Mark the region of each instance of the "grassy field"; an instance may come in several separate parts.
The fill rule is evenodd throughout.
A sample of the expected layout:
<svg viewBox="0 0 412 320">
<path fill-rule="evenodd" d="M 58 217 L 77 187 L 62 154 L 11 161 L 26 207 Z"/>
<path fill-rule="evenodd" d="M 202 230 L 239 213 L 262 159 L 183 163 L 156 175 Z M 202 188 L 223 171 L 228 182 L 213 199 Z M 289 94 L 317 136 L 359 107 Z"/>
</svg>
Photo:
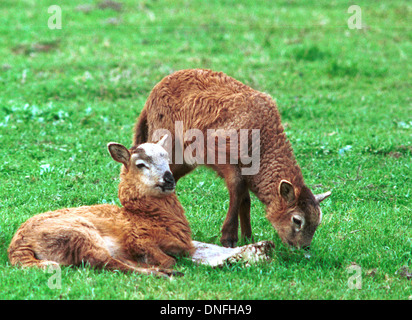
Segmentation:
<svg viewBox="0 0 412 320">
<path fill-rule="evenodd" d="M 410 61 L 412 53 L 411 3 L 407 1 L 356 1 L 362 10 L 362 30 L 348 29 L 349 1 L 318 1 L 182 1 L 121 1 L 121 4 L 82 0 L 65 1 L 62 5 L 62 29 L 48 29 L 48 7 L 59 1 L 31 0 L 2 0 L 0 6 L 0 299 L 412 299 L 412 290 L 410 277 L 412 244 L 411 183 L 412 128 L 411 87 L 412 70 Z M 307 183 L 317 193 L 332 190 L 332 196 L 322 204 L 324 218 L 314 237 L 309 258 L 300 251 L 286 248 L 266 219 L 263 205 L 254 197 L 252 201 L 252 225 L 255 241 L 272 239 L 277 246 L 273 262 L 247 268 L 237 265 L 216 270 L 180 259 L 175 268 L 185 273 L 185 277 L 168 280 L 82 268 L 62 267 L 60 288 L 50 286 L 53 274 L 37 270 L 24 270 L 9 266 L 7 248 L 14 233 L 25 220 L 38 213 L 59 208 L 104 203 L 116 203 L 119 167 L 106 152 L 106 144 L 112 140 L 130 146 L 133 126 L 152 87 L 170 72 L 188 68 L 208 68 L 224 72 L 256 89 L 269 93 L 277 101 L 286 130 Z M 219 243 L 220 229 L 228 207 L 228 195 L 224 183 L 212 171 L 200 168 L 179 182 L 177 193 L 186 211 L 195 240 Z M 362 282 L 358 290 L 350 285 L 356 269 Z"/>
</svg>

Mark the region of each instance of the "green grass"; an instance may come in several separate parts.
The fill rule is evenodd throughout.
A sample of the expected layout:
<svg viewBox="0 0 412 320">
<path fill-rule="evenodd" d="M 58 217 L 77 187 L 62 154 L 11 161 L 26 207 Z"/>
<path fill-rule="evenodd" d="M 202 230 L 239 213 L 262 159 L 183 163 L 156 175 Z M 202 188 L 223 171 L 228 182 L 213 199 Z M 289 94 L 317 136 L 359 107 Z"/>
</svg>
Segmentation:
<svg viewBox="0 0 412 320">
<path fill-rule="evenodd" d="M 411 157 L 412 153 L 411 78 L 412 36 L 410 18 L 412 8 L 408 1 L 357 1 L 362 8 L 363 30 L 351 30 L 347 27 L 348 1 L 130 1 L 123 1 L 122 11 L 98 9 L 96 1 L 74 0 L 61 5 L 63 16 L 62 30 L 49 30 L 47 8 L 56 1 L 35 0 L 17 1 L 5 0 L 0 5 L 0 299 L 412 299 L 411 281 L 400 270 L 411 266 Z M 133 126 L 152 87 L 166 75 L 176 70 L 197 67 L 222 71 L 259 90 L 267 92 L 277 100 L 284 124 L 307 183 L 315 192 L 333 191 L 332 196 L 322 204 L 324 218 L 313 239 L 310 258 L 306 258 L 302 252 L 286 248 L 264 216 L 264 206 L 254 197 L 252 201 L 252 225 L 255 241 L 271 239 L 276 243 L 276 255 L 271 263 L 245 268 L 236 266 L 215 270 L 180 259 L 175 267 L 186 275 L 171 281 L 135 275 L 95 271 L 89 268 L 62 268 L 60 289 L 50 289 L 48 283 L 52 274 L 37 270 L 23 270 L 10 266 L 6 251 L 14 232 L 28 218 L 38 213 L 59 208 L 102 203 L 116 203 L 119 165 L 110 160 L 105 145 L 112 140 L 130 146 Z M 228 207 L 228 197 L 224 182 L 208 169 L 200 168 L 179 182 L 177 193 L 186 211 L 196 240 L 218 243 L 221 225 Z M 361 266 L 362 286 L 361 290 L 348 288 L 350 274 L 347 268 L 354 264 Z"/>
</svg>

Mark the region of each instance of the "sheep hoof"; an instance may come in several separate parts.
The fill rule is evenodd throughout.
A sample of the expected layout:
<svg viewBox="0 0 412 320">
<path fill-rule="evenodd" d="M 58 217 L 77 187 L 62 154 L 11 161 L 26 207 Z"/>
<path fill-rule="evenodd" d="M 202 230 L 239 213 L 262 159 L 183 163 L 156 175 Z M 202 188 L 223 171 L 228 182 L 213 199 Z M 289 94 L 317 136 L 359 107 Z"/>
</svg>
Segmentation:
<svg viewBox="0 0 412 320">
<path fill-rule="evenodd" d="M 174 269 L 171 274 L 171 276 L 179 277 L 184 276 L 184 273 L 178 271 L 174 271 Z"/>
<path fill-rule="evenodd" d="M 225 247 L 229 248 L 233 248 L 237 247 L 237 240 L 224 239 L 226 240 L 221 239 L 221 244 Z"/>
<path fill-rule="evenodd" d="M 185 275 L 181 272 L 169 269 L 160 269 L 156 271 L 157 272 L 153 274 L 156 276 L 163 277 L 163 278 L 178 277 L 184 276 Z"/>
</svg>

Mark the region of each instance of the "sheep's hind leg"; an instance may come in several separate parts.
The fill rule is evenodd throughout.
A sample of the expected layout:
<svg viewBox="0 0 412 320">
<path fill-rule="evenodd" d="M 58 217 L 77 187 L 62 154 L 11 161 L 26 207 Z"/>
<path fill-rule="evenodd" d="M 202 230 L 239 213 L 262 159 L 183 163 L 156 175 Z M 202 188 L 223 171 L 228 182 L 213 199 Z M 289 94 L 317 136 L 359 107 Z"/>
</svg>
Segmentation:
<svg viewBox="0 0 412 320">
<path fill-rule="evenodd" d="M 74 265 L 79 266 L 85 263 L 89 264 L 92 268 L 102 269 L 106 269 L 111 271 L 132 272 L 140 274 L 151 275 L 162 277 L 173 275 L 173 270 L 158 270 L 150 268 L 140 268 L 129 265 L 118 260 L 111 256 L 104 240 L 96 229 L 90 226 L 83 225 L 75 225 L 71 228 L 58 228 L 44 232 L 44 237 L 42 237 L 37 249 L 37 255 L 43 260 L 51 260 L 63 265 Z"/>
<path fill-rule="evenodd" d="M 180 178 L 181 178 L 195 169 L 196 166 L 194 166 L 186 164 L 171 164 L 170 167 L 171 171 L 176 182 L 177 183 Z"/>
<path fill-rule="evenodd" d="M 18 248 L 9 253 L 9 258 L 11 262 L 12 265 L 18 265 L 21 267 L 25 268 L 36 267 L 42 269 L 46 269 L 49 265 L 59 266 L 58 262 L 46 260 L 41 260 L 35 257 L 35 254 L 33 250 L 29 249 Z"/>
<path fill-rule="evenodd" d="M 173 270 L 162 270 L 151 268 L 139 268 L 128 265 L 111 257 L 108 251 L 106 252 L 105 248 L 99 247 L 89 246 L 89 252 L 80 253 L 80 257 L 84 254 L 82 261 L 86 262 L 91 266 L 100 269 L 107 269 L 113 271 L 117 270 L 124 272 L 134 272 L 148 275 L 152 274 L 156 276 L 166 276 L 173 275 Z M 59 263 L 51 260 L 45 260 L 36 258 L 34 251 L 27 249 L 17 249 L 10 254 L 10 258 L 12 265 L 19 265 L 25 268 L 36 267 L 42 269 L 46 269 L 50 266 L 59 266 Z M 60 263 L 65 265 L 69 263 Z"/>
<path fill-rule="evenodd" d="M 79 261 L 80 259 L 85 262 L 89 263 L 91 267 L 113 271 L 119 271 L 127 273 L 130 272 L 147 275 L 153 275 L 159 277 L 168 277 L 174 275 L 180 275 L 172 270 L 151 268 L 145 268 L 133 266 L 125 263 L 111 256 L 110 253 L 106 247 L 103 240 L 97 232 L 95 235 L 95 239 L 91 241 L 85 238 L 85 242 L 81 245 L 84 251 L 81 253 L 82 249 L 78 248 L 79 255 L 77 259 Z M 77 240 L 76 243 L 83 242 L 78 240 Z"/>
</svg>

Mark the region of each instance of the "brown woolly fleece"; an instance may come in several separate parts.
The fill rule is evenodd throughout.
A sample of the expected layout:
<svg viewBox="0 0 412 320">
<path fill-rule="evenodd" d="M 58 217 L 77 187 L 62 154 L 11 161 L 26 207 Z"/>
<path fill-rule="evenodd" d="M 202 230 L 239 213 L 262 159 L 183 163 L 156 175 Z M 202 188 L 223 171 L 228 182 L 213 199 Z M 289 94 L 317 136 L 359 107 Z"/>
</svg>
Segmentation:
<svg viewBox="0 0 412 320">
<path fill-rule="evenodd" d="M 235 246 L 238 239 L 238 215 L 240 219 L 242 237 L 251 238 L 249 189 L 266 205 L 267 217 L 285 243 L 300 247 L 309 245 L 321 217 L 319 202 L 330 194 L 323 194 L 321 198 L 316 198 L 305 185 L 301 170 L 296 161 L 290 144 L 286 137 L 276 104 L 267 94 L 257 91 L 221 72 L 199 69 L 178 71 L 166 77 L 154 87 L 148 98 L 135 127 L 134 146 L 152 139 L 154 131 L 161 128 L 169 130 L 172 135 L 173 142 L 172 159 L 179 141 L 173 137 L 177 120 L 183 122 L 183 130 L 200 129 L 206 139 L 208 129 L 235 129 L 238 133 L 240 129 L 258 129 L 260 133 L 260 169 L 256 175 L 241 175 L 242 163 L 221 165 L 204 163 L 225 179 L 230 194 L 230 205 L 226 219 L 222 228 L 222 236 L 221 241 L 224 246 Z M 196 167 L 187 163 L 179 164 L 172 162 L 171 169 L 176 181 Z M 192 142 L 184 141 L 184 149 Z M 249 140 L 249 153 L 252 144 Z"/>
<path fill-rule="evenodd" d="M 163 276 L 176 275 L 180 273 L 165 269 L 149 268 L 154 265 L 163 268 L 169 268 L 176 262 L 172 256 L 188 255 L 192 254 L 194 249 L 191 239 L 191 231 L 183 209 L 176 195 L 172 193 L 147 196 L 149 190 L 139 182 L 142 174 L 129 158 L 129 164 L 122 166 L 119 188 L 119 198 L 123 207 L 112 205 L 99 205 L 68 208 L 36 215 L 25 222 L 18 230 L 11 241 L 8 251 L 9 259 L 12 265 L 20 265 L 24 267 L 37 267 L 44 268 L 51 264 L 72 265 L 80 265 L 88 262 L 92 267 Z"/>
</svg>

